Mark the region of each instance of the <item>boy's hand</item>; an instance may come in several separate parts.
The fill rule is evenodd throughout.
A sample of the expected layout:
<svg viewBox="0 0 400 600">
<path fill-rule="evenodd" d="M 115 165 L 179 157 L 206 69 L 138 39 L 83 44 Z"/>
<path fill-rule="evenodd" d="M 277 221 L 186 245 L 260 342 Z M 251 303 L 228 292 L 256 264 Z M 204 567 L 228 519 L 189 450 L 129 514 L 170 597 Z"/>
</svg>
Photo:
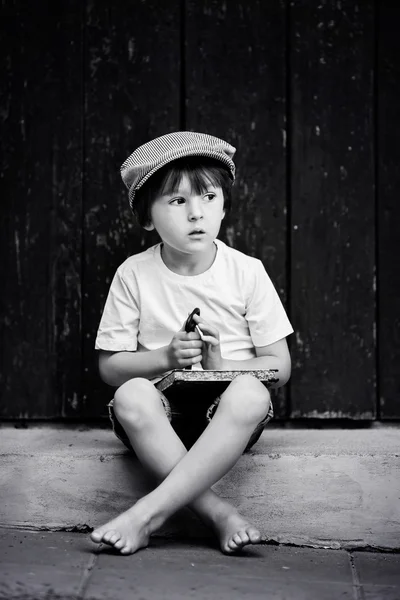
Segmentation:
<svg viewBox="0 0 400 600">
<path fill-rule="evenodd" d="M 175 334 L 166 349 L 168 359 L 169 369 L 182 369 L 202 361 L 202 352 L 203 344 L 197 331 L 189 333 L 185 333 L 185 325 L 184 323 L 182 329 Z"/>
<path fill-rule="evenodd" d="M 202 334 L 201 339 L 203 343 L 203 349 L 201 363 L 204 370 L 223 370 L 223 359 L 221 355 L 220 340 L 219 332 L 215 327 L 210 325 L 202 318 L 198 315 L 194 315 L 193 320 L 198 324 Z"/>
</svg>

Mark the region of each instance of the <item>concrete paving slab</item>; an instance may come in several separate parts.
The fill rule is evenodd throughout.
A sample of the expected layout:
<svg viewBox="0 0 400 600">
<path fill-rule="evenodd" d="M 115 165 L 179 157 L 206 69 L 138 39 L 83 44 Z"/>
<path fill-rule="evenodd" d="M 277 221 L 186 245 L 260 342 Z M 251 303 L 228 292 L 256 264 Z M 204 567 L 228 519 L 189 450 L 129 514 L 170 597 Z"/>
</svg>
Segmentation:
<svg viewBox="0 0 400 600">
<path fill-rule="evenodd" d="M 363 593 L 362 598 L 366 600 L 399 600 L 400 597 L 399 593 L 399 589 L 388 586 L 383 586 L 370 585 L 362 587 Z"/>
<path fill-rule="evenodd" d="M 239 556 L 224 556 L 219 550 L 196 544 L 176 542 L 167 543 L 154 538 L 150 547 L 131 556 L 123 557 L 100 553 L 97 565 L 86 591 L 86 598 L 121 600 L 130 597 L 139 597 L 143 600 L 182 599 L 192 598 L 196 600 L 235 598 L 263 599 L 267 598 L 297 600 L 316 598 L 323 600 L 352 597 L 352 578 L 348 556 L 346 552 L 262 546 L 247 548 Z"/>
<path fill-rule="evenodd" d="M 400 600 L 400 554 L 392 554 L 361 552 L 355 552 L 351 554 L 351 560 L 354 572 L 353 576 L 356 582 L 359 583 L 359 589 L 362 594 L 360 597 L 366 600 Z"/>
<path fill-rule="evenodd" d="M 65 597 L 76 598 L 80 591 L 85 570 L 91 559 L 90 546 L 83 536 L 62 532 L 56 534 L 1 530 L 0 535 L 0 598 L 51 598 L 57 595 Z"/>
<path fill-rule="evenodd" d="M 398 596 L 400 599 L 400 554 L 372 553 L 356 552 L 352 554 L 361 584 L 372 584 L 386 586 L 398 587 Z"/>
<path fill-rule="evenodd" d="M 389 426 L 366 429 L 281 429 L 268 426 L 260 440 L 214 488 L 221 495 L 228 498 L 263 531 L 265 539 L 314 547 L 353 548 L 369 546 L 376 549 L 400 549 L 400 427 Z M 0 525 L 52 529 L 97 526 L 124 510 L 152 488 L 152 483 L 139 464 L 108 429 L 93 429 L 86 427 L 31 427 L 25 430 L 2 426 L 0 430 L 1 463 L 0 478 Z M 164 526 L 161 532 L 164 536 L 187 537 L 209 536 L 207 529 L 185 509 Z"/>
</svg>

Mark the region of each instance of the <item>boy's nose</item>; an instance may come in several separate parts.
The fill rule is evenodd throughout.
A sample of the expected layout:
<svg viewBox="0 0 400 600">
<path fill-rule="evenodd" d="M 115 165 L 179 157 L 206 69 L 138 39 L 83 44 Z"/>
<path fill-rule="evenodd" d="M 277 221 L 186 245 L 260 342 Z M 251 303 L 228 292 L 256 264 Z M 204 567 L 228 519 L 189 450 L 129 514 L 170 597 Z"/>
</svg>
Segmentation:
<svg viewBox="0 0 400 600">
<path fill-rule="evenodd" d="M 190 221 L 195 221 L 200 219 L 204 216 L 203 215 L 201 204 L 200 202 L 191 202 L 189 208 L 188 213 L 188 217 Z"/>
</svg>

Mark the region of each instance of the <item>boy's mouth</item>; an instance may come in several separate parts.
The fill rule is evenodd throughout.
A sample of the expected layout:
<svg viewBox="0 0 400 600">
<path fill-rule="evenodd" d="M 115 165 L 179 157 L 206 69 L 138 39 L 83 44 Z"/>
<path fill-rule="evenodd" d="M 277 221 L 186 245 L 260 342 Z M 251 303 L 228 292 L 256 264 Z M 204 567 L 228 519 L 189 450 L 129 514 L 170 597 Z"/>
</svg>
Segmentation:
<svg viewBox="0 0 400 600">
<path fill-rule="evenodd" d="M 196 229 L 192 231 L 188 234 L 191 235 L 195 235 L 204 234 L 205 232 L 204 230 L 200 229 Z"/>
</svg>

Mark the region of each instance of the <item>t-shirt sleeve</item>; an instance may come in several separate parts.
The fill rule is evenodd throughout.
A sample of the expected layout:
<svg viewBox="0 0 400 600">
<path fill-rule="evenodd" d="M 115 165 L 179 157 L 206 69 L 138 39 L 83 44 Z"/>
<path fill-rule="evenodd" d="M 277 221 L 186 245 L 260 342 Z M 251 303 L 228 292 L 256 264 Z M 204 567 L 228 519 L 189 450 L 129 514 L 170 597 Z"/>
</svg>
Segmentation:
<svg viewBox="0 0 400 600">
<path fill-rule="evenodd" d="M 293 329 L 281 301 L 271 280 L 265 270 L 262 262 L 257 259 L 255 264 L 255 268 L 252 272 L 252 280 L 250 283 L 247 304 L 246 316 L 253 344 L 258 347 L 269 345 L 276 342 L 292 333 Z"/>
<path fill-rule="evenodd" d="M 139 296 L 137 283 L 133 273 L 130 273 L 129 286 L 125 280 L 122 269 L 118 269 L 112 281 L 101 319 L 97 333 L 95 344 L 95 350 L 122 351 L 135 351 L 137 348 L 137 340 L 139 324 L 139 313 L 138 300 Z"/>
</svg>

